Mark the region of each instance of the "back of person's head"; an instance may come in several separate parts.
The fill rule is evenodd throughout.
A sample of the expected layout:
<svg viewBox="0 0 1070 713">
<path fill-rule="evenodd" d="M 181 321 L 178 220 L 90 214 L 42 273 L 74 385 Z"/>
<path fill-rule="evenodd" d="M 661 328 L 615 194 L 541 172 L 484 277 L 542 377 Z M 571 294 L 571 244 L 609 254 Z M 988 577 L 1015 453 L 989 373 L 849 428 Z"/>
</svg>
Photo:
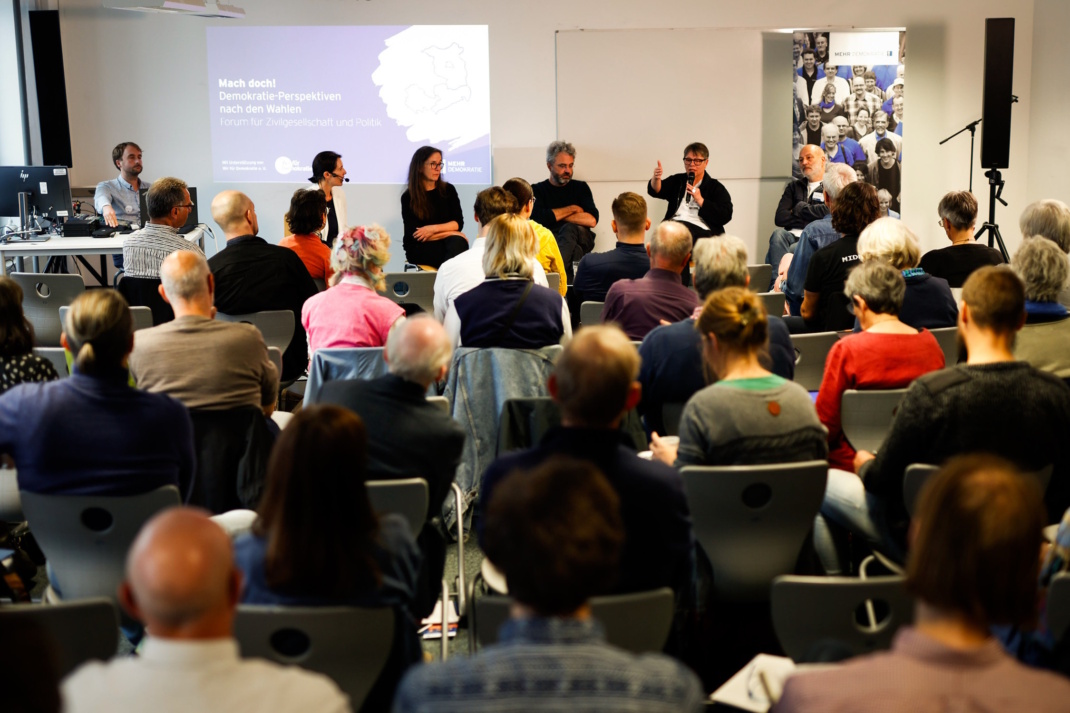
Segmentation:
<svg viewBox="0 0 1070 713">
<path fill-rule="evenodd" d="M 1023 282 L 1026 299 L 1038 302 L 1055 302 L 1066 285 L 1070 271 L 1070 266 L 1065 255 L 1053 241 L 1034 237 L 1024 239 L 1013 258 L 1011 265 Z"/>
<path fill-rule="evenodd" d="M 161 264 L 160 271 L 161 282 L 168 300 L 172 302 L 179 301 L 187 301 L 209 294 L 208 278 L 211 273 L 206 259 L 201 255 L 192 251 L 180 250 L 169 254 Z"/>
<path fill-rule="evenodd" d="M 699 296 L 703 299 L 714 291 L 728 287 L 746 287 L 748 274 L 748 257 L 746 247 L 740 238 L 726 234 L 697 241 L 694 248 L 693 257 L 695 265 L 694 272 L 694 286 Z"/>
<path fill-rule="evenodd" d="M 1047 521 L 1039 487 L 1032 477 L 1020 473 L 1011 463 L 992 455 L 968 455 L 951 459 L 925 486 L 920 494 L 907 570 L 907 587 L 915 596 L 941 611 L 961 615 L 977 627 L 987 630 L 992 625 L 1029 625 L 1035 616 L 1042 530 Z"/>
<path fill-rule="evenodd" d="M 689 229 L 677 221 L 666 221 L 659 224 L 652 237 L 649 244 L 650 256 L 655 259 L 659 258 L 668 264 L 677 267 L 683 267 L 687 261 L 692 249 L 692 238 Z"/>
<path fill-rule="evenodd" d="M 128 553 L 126 564 L 126 579 L 120 589 L 120 599 L 124 606 L 157 636 L 180 632 L 187 636 L 197 633 L 206 638 L 227 636 L 240 592 L 240 577 L 235 568 L 230 538 L 219 525 L 211 521 L 207 512 L 194 508 L 174 507 L 157 514 L 143 526 Z"/>
<path fill-rule="evenodd" d="M 1064 253 L 1070 253 L 1070 206 L 1060 200 L 1047 199 L 1034 202 L 1026 207 L 1020 218 L 1020 229 L 1023 237 L 1044 237 L 1056 243 Z"/>
<path fill-rule="evenodd" d="M 970 318 L 978 327 L 1002 334 L 1012 334 L 1020 329 L 1025 319 L 1025 295 L 1023 283 L 1013 270 L 1002 266 L 987 266 L 976 270 L 966 279 L 962 289 L 961 299 L 968 309 Z"/>
<path fill-rule="evenodd" d="M 941 200 L 938 206 L 938 214 L 940 218 L 948 220 L 952 228 L 959 230 L 964 230 L 972 228 L 976 222 L 978 207 L 976 199 L 970 191 L 954 191 L 946 194 Z"/>
<path fill-rule="evenodd" d="M 517 213 L 520 207 L 512 194 L 498 186 L 492 186 L 477 193 L 474 205 L 474 211 L 480 225 L 487 226 L 495 217 L 508 213 Z"/>
<path fill-rule="evenodd" d="M 423 385 L 428 385 L 436 380 L 444 367 L 448 367 L 452 353 L 452 348 L 449 338 L 441 324 L 427 314 L 416 314 L 396 324 L 389 334 L 386 342 L 385 353 L 390 372 L 403 379 Z"/>
<path fill-rule="evenodd" d="M 384 228 L 376 224 L 365 226 L 359 226 L 348 229 L 335 240 L 331 253 L 331 267 L 336 272 L 331 284 L 336 283 L 347 274 L 362 276 L 372 282 L 375 289 L 382 289 L 385 283 L 385 276 L 381 269 L 389 260 L 390 235 Z"/>
<path fill-rule="evenodd" d="M 844 235 L 859 235 L 868 225 L 876 220 L 880 214 L 879 201 L 876 188 L 870 184 L 856 180 L 843 188 L 839 195 L 834 198 L 835 204 L 832 213 L 832 225 L 835 230 Z M 855 171 L 848 169 L 853 176 Z"/>
<path fill-rule="evenodd" d="M 823 192 L 833 200 L 837 199 L 844 188 L 848 185 L 857 181 L 858 179 L 856 172 L 844 164 L 838 163 L 827 164 L 822 182 Z"/>
<path fill-rule="evenodd" d="M 265 480 L 265 491 L 257 509 L 258 517 L 252 531 L 266 540 L 265 576 L 270 587 L 279 591 L 293 593 L 311 593 L 340 597 L 374 588 L 382 576 L 372 553 L 379 526 L 367 493 L 367 440 L 365 427 L 361 418 L 349 410 L 333 405 L 314 405 L 301 410 L 281 433 L 271 453 Z"/>
<path fill-rule="evenodd" d="M 336 152 L 330 151 L 324 151 L 317 154 L 314 158 L 312 164 L 312 170 L 313 174 L 308 180 L 312 183 L 318 183 L 322 181 L 325 173 L 334 173 L 338 160 L 343 157 Z"/>
<path fill-rule="evenodd" d="M 503 277 L 510 275 L 532 278 L 534 269 L 534 259 L 537 254 L 538 239 L 529 221 L 514 212 L 495 217 L 489 224 L 482 264 L 486 277 Z"/>
<path fill-rule="evenodd" d="M 186 204 L 186 194 L 187 184 L 178 178 L 164 177 L 153 182 L 146 195 L 146 205 L 150 219 L 158 219 L 168 217 L 173 209 Z"/>
<path fill-rule="evenodd" d="M 918 238 L 903 222 L 894 218 L 886 217 L 877 219 L 866 227 L 859 236 L 857 251 L 861 260 L 881 260 L 900 270 L 916 267 L 920 261 L 921 253 Z"/>
<path fill-rule="evenodd" d="M 20 285 L 7 276 L 0 276 L 0 357 L 13 357 L 28 354 L 32 351 L 34 343 L 34 334 L 32 325 L 25 316 L 22 306 L 23 292 Z"/>
<path fill-rule="evenodd" d="M 245 214 L 254 206 L 251 200 L 247 195 L 236 190 L 225 190 L 216 195 L 213 199 L 211 205 L 211 211 L 212 219 L 226 232 L 232 232 L 243 225 L 245 221 Z"/>
<path fill-rule="evenodd" d="M 861 297 L 870 310 L 878 314 L 887 314 L 898 315 L 905 296 L 906 286 L 901 271 L 881 259 L 865 260 L 850 271 L 845 284 L 844 293 L 852 303 L 855 296 Z"/>
<path fill-rule="evenodd" d="M 623 413 L 626 408 L 629 392 L 639 375 L 640 359 L 636 348 L 621 329 L 614 325 L 598 325 L 582 328 L 564 348 L 553 369 L 556 390 L 555 397 L 564 415 L 576 422 L 596 427 L 608 426 Z"/>
<path fill-rule="evenodd" d="M 555 456 L 531 471 L 513 471 L 494 491 L 487 508 L 485 531 L 487 557 L 505 574 L 510 595 L 542 616 L 566 616 L 574 613 L 591 597 L 609 593 L 619 575 L 619 563 L 624 541 L 624 532 L 617 494 L 602 473 L 590 462 Z"/>
<path fill-rule="evenodd" d="M 762 303 L 755 293 L 743 287 L 729 287 L 709 294 L 694 327 L 704 336 L 712 334 L 717 338 L 719 348 L 744 353 L 757 351 L 765 347 L 768 337 L 768 318 Z"/>
<path fill-rule="evenodd" d="M 517 211 L 523 210 L 533 198 L 533 191 L 529 181 L 519 177 L 514 177 L 506 181 L 502 186 L 503 190 L 512 195 L 516 201 Z"/>
<path fill-rule="evenodd" d="M 81 374 L 100 375 L 110 370 L 119 368 L 132 347 L 133 326 L 131 313 L 127 302 L 117 291 L 110 289 L 92 289 L 80 294 L 71 304 L 64 324 L 67 346 L 73 357 L 74 365 Z"/>
<path fill-rule="evenodd" d="M 613 219 L 616 223 L 618 233 L 627 236 L 644 234 L 647 226 L 647 205 L 645 199 L 639 194 L 632 192 L 625 192 L 620 194 L 613 200 L 611 208 Z"/>
<path fill-rule="evenodd" d="M 327 202 L 323 190 L 309 190 L 301 188 L 295 191 L 291 199 L 289 210 L 284 216 L 292 233 L 296 235 L 308 235 L 318 232 L 323 226 L 327 209 Z"/>
</svg>

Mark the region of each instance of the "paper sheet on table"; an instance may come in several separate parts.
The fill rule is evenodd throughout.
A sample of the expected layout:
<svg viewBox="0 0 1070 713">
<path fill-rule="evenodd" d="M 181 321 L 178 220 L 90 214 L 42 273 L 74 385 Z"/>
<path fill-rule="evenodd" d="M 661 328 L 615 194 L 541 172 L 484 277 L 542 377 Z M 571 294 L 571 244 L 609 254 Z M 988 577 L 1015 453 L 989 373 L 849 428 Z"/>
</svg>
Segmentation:
<svg viewBox="0 0 1070 713">
<path fill-rule="evenodd" d="M 712 700 L 754 713 L 766 713 L 775 701 L 779 699 L 786 679 L 796 668 L 791 658 L 759 654 L 742 669 L 711 695 Z M 764 675 L 766 685 L 761 681 Z M 767 694 L 766 684 L 770 688 Z M 768 695 L 772 693 L 772 701 Z"/>
</svg>

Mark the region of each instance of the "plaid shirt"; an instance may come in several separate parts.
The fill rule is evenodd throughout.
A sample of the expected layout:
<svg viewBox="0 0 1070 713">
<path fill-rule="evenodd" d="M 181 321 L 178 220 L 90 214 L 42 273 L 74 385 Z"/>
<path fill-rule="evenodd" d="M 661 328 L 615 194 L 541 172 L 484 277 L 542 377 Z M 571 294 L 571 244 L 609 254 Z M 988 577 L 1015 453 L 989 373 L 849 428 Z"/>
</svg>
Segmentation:
<svg viewBox="0 0 1070 713">
<path fill-rule="evenodd" d="M 863 108 L 867 109 L 871 117 L 876 111 L 880 110 L 881 105 L 879 100 L 871 94 L 865 93 L 861 99 L 858 98 L 853 94 L 844 101 L 844 106 L 848 114 L 849 123 L 854 126 L 858 111 Z"/>
</svg>

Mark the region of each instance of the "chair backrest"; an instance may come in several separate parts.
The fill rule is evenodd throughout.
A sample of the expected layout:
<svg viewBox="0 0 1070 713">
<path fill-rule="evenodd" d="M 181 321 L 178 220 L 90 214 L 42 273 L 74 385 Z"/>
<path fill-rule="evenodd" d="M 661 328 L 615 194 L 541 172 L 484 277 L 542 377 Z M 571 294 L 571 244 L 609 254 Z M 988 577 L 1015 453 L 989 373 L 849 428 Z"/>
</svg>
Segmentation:
<svg viewBox="0 0 1070 713">
<path fill-rule="evenodd" d="M 143 524 L 155 514 L 164 509 L 182 503 L 176 486 L 164 486 L 146 493 L 129 496 L 81 496 L 44 494 L 20 491 L 22 507 L 30 527 L 50 566 L 53 588 L 64 600 L 103 597 L 115 600 L 117 588 L 124 576 L 127 551 Z"/>
<path fill-rule="evenodd" d="M 851 445 L 857 450 L 877 451 L 891 429 L 892 422 L 906 389 L 897 389 L 861 391 L 850 389 L 843 393 L 841 405 L 841 423 L 843 431 Z"/>
<path fill-rule="evenodd" d="M 825 461 L 805 461 L 796 463 L 740 466 L 686 467 L 681 471 L 691 513 L 696 540 L 704 549 L 713 567 L 715 590 L 721 599 L 738 601 L 766 600 L 769 595 L 769 586 L 775 576 L 793 571 L 804 541 L 811 528 L 824 497 L 828 466 Z"/>
<path fill-rule="evenodd" d="M 906 591 L 902 577 L 894 576 L 860 579 L 848 577 L 810 577 L 787 575 L 774 579 L 771 594 L 771 612 L 776 635 L 785 653 L 797 662 L 812 662 L 819 658 L 818 648 L 836 649 L 854 656 L 889 648 L 896 631 L 913 620 L 914 607 L 912 598 Z M 875 613 L 875 621 L 870 621 L 865 609 Z"/>
<path fill-rule="evenodd" d="M 580 326 L 586 326 L 601 324 L 601 317 L 604 305 L 604 302 L 588 301 L 583 301 L 580 307 Z"/>
<path fill-rule="evenodd" d="M 104 598 L 93 598 L 72 602 L 58 602 L 50 605 L 36 604 L 22 604 L 0 605 L 0 623 L 30 622 L 55 644 L 59 676 L 64 677 L 85 662 L 92 660 L 107 661 L 116 654 L 119 641 L 119 619 L 116 606 L 111 600 Z M 6 644 L 18 646 L 14 641 Z"/>
<path fill-rule="evenodd" d="M 827 355 L 840 336 L 835 332 L 820 332 L 816 333 L 792 335 L 792 341 L 796 355 L 794 381 L 810 391 L 815 391 L 819 389 L 823 376 Z"/>
<path fill-rule="evenodd" d="M 756 292 L 764 292 L 769 286 L 773 273 L 774 267 L 767 264 L 747 265 L 748 271 L 750 275 L 749 290 Z"/>
<path fill-rule="evenodd" d="M 319 292 L 325 291 L 327 288 L 326 280 L 323 278 L 313 278 L 313 281 L 317 288 Z"/>
<path fill-rule="evenodd" d="M 151 309 L 146 306 L 130 306 L 134 331 L 153 327 L 153 317 Z M 67 314 L 69 311 L 69 305 L 64 305 L 59 308 L 59 317 L 61 324 L 65 324 Z"/>
<path fill-rule="evenodd" d="M 643 592 L 597 597 L 590 600 L 593 617 L 602 624 L 609 644 L 637 654 L 662 651 L 670 633 L 674 611 L 673 591 L 667 587 Z M 513 600 L 509 597 L 498 595 L 486 595 L 475 600 L 472 625 L 475 630 L 476 640 L 480 646 L 486 646 L 497 642 L 500 627 L 509 617 L 509 610 Z"/>
<path fill-rule="evenodd" d="M 950 367 L 958 363 L 958 356 L 957 327 L 944 327 L 929 330 L 933 335 L 944 354 L 945 358 L 945 366 Z"/>
<path fill-rule="evenodd" d="M 173 308 L 159 293 L 159 288 L 162 283 L 159 278 L 130 277 L 124 274 L 115 287 L 131 306 L 146 307 L 150 310 L 152 326 L 171 321 L 175 318 Z"/>
<path fill-rule="evenodd" d="M 188 498 L 189 504 L 205 508 L 214 514 L 220 514 L 236 509 L 255 509 L 264 488 L 268 460 L 275 438 L 264 417 L 260 408 L 247 405 L 223 410 L 191 409 L 189 413 L 193 428 L 196 470 Z"/>
<path fill-rule="evenodd" d="M 666 435 L 675 436 L 679 435 L 679 425 L 685 403 L 679 402 L 666 402 L 661 405 L 662 419 L 662 423 L 664 426 L 665 433 L 658 435 Z"/>
<path fill-rule="evenodd" d="M 319 393 L 325 383 L 332 380 L 349 379 L 373 379 L 388 373 L 388 367 L 383 357 L 384 347 L 364 347 L 360 348 L 332 348 L 318 349 L 313 353 L 303 401 L 306 406 L 317 403 Z"/>
<path fill-rule="evenodd" d="M 443 413 L 448 415 L 450 411 L 450 405 L 448 400 L 443 396 L 427 396 L 426 398 L 427 402 L 432 404 L 441 409 Z"/>
<path fill-rule="evenodd" d="M 295 321 L 293 312 L 289 310 L 267 310 L 254 313 L 231 315 L 217 313 L 216 318 L 226 322 L 244 322 L 256 326 L 260 331 L 268 347 L 274 346 L 283 351 L 290 345 L 295 329 Z"/>
<path fill-rule="evenodd" d="M 1054 576 L 1049 586 L 1046 611 L 1048 627 L 1055 642 L 1059 642 L 1065 637 L 1070 626 L 1070 572 L 1061 572 Z"/>
<path fill-rule="evenodd" d="M 546 275 L 549 289 L 555 292 L 559 292 L 561 276 L 560 273 L 555 272 L 551 272 Z"/>
<path fill-rule="evenodd" d="M 936 465 L 916 463 L 908 465 L 904 473 L 903 486 L 903 495 L 906 511 L 913 517 L 917 504 L 918 497 L 924 485 L 940 468 Z M 1045 493 L 1053 472 L 1053 465 L 1050 464 L 1038 470 L 1027 472 L 1026 475 L 1036 479 L 1042 494 Z"/>
<path fill-rule="evenodd" d="M 353 710 L 359 710 L 384 668 L 391 653 L 395 624 L 395 614 L 391 608 L 310 607 L 285 607 L 240 605 L 234 624 L 234 632 L 243 656 L 264 658 L 285 665 L 293 665 L 328 676 L 348 695 Z"/>
<path fill-rule="evenodd" d="M 51 362 L 60 378 L 64 378 L 69 376 L 69 372 L 65 349 L 61 347 L 37 347 L 33 349 L 34 354 Z"/>
<path fill-rule="evenodd" d="M 9 275 L 23 290 L 23 310 L 28 321 L 33 325 L 36 344 L 43 347 L 58 347 L 63 329 L 58 313 L 59 307 L 68 305 L 86 289 L 81 275 L 44 274 L 40 273 L 13 273 Z"/>
<path fill-rule="evenodd" d="M 282 370 L 282 350 L 278 347 L 272 346 L 268 348 L 268 352 L 269 358 L 276 368 L 281 380 Z"/>
<path fill-rule="evenodd" d="M 784 309 L 786 298 L 785 294 L 781 292 L 759 292 L 757 296 L 759 297 L 766 311 L 767 315 L 781 317 L 784 315 Z"/>
<path fill-rule="evenodd" d="M 385 277 L 386 283 L 385 296 L 397 303 L 416 304 L 429 313 L 434 313 L 434 284 L 438 272 L 420 272 L 387 273 Z"/>
<path fill-rule="evenodd" d="M 374 480 L 366 482 L 367 492 L 374 510 L 378 513 L 395 513 L 404 516 L 408 521 L 410 528 L 414 535 L 419 533 L 427 519 L 429 498 L 428 482 L 421 477 L 395 480 Z"/>
</svg>

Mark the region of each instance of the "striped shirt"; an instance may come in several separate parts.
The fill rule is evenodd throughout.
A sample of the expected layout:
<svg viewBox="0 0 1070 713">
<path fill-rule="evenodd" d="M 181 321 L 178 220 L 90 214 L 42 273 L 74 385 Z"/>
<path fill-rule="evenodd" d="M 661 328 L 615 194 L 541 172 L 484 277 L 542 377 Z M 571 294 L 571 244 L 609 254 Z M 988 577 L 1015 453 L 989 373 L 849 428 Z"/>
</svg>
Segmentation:
<svg viewBox="0 0 1070 713">
<path fill-rule="evenodd" d="M 203 255 L 203 251 L 193 242 L 180 235 L 176 229 L 168 225 L 148 223 L 145 227 L 130 234 L 123 242 L 123 256 L 126 276 L 142 278 L 159 279 L 160 265 L 169 254 L 178 250 L 187 250 Z"/>
</svg>

